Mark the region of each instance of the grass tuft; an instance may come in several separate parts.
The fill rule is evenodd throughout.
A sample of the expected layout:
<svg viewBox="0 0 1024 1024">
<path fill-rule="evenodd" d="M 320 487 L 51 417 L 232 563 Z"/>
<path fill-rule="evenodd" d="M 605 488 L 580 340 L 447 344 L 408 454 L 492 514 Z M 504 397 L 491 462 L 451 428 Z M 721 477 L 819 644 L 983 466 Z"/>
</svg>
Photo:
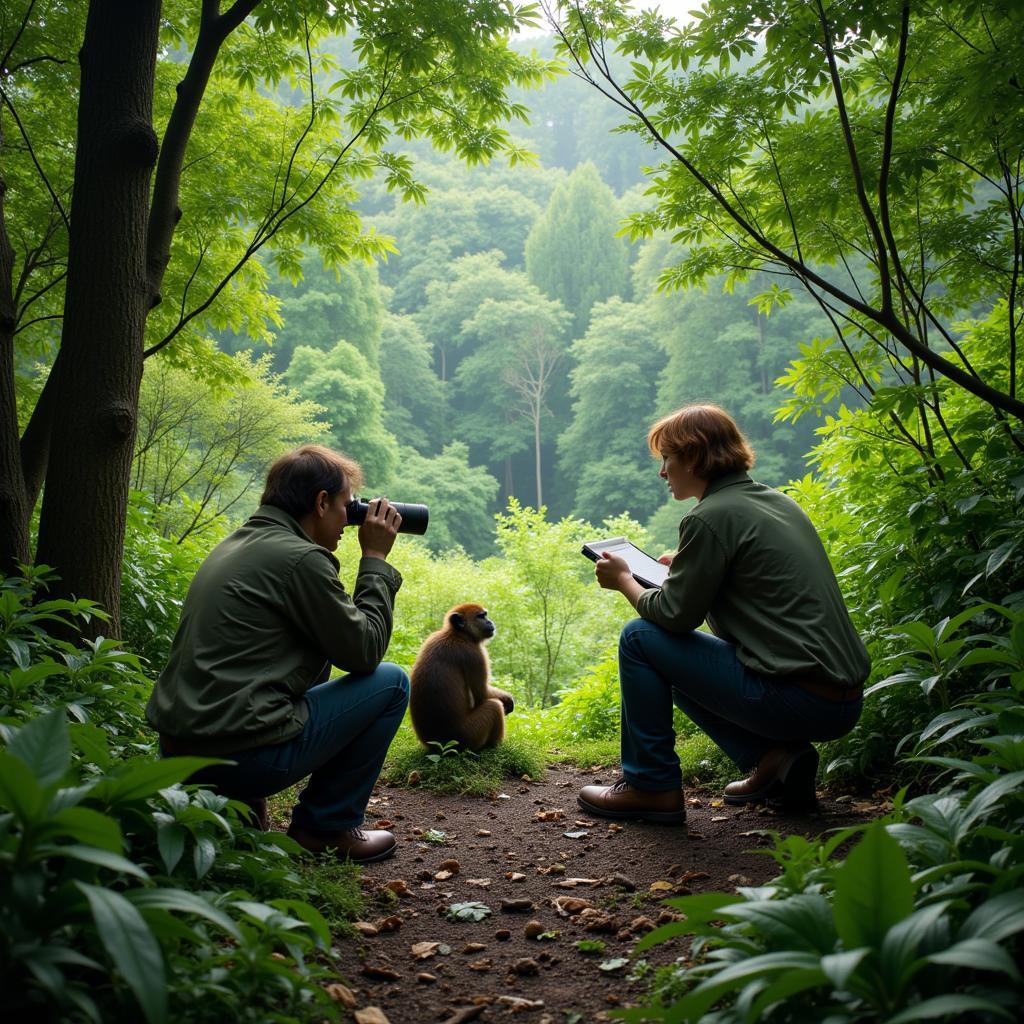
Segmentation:
<svg viewBox="0 0 1024 1024">
<path fill-rule="evenodd" d="M 433 792 L 484 795 L 499 790 L 506 779 L 527 776 L 537 780 L 543 773 L 546 760 L 546 742 L 535 729 L 517 729 L 514 718 L 509 717 L 507 738 L 500 746 L 477 753 L 449 751 L 439 756 L 436 746 L 429 751 L 422 747 L 408 723 L 404 723 L 391 744 L 381 777 L 386 782 L 396 785 L 408 785 L 411 773 L 417 773 L 419 780 L 416 784 Z"/>
</svg>

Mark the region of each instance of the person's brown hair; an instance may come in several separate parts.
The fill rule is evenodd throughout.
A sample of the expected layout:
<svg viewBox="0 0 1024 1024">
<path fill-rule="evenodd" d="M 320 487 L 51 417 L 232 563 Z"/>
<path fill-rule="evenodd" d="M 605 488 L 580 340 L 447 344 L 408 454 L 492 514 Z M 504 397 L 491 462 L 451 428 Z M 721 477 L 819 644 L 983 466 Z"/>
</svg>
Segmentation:
<svg viewBox="0 0 1024 1024">
<path fill-rule="evenodd" d="M 363 485 L 362 468 L 353 460 L 327 447 L 314 444 L 306 444 L 286 453 L 278 458 L 269 469 L 260 504 L 276 506 L 298 520 L 313 510 L 316 497 L 322 490 L 332 497 L 349 485 L 355 492 Z"/>
<path fill-rule="evenodd" d="M 732 417 L 716 404 L 690 404 L 659 420 L 650 428 L 647 438 L 648 445 L 653 454 L 659 457 L 673 453 L 701 479 L 710 480 L 729 472 L 749 470 L 754 464 L 755 452 Z"/>
</svg>

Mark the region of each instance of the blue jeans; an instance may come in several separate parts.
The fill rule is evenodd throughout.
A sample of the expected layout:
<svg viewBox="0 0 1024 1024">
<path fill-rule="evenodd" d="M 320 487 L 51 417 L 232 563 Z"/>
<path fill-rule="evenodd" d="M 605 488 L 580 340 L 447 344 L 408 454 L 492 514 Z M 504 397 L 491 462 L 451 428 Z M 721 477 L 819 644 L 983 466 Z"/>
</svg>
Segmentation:
<svg viewBox="0 0 1024 1024">
<path fill-rule="evenodd" d="M 361 825 L 372 789 L 377 780 L 390 743 L 401 722 L 408 703 L 409 681 L 405 672 L 394 663 L 382 662 L 373 673 L 342 676 L 313 686 L 305 695 L 310 715 L 302 733 L 288 741 L 228 755 L 236 764 L 206 768 L 190 781 L 210 783 L 232 798 L 250 801 L 274 794 L 310 776 L 292 811 L 293 823 L 307 829 L 324 832 L 343 831 Z"/>
<path fill-rule="evenodd" d="M 672 721 L 673 702 L 743 770 L 751 769 L 764 754 L 784 742 L 835 739 L 848 733 L 859 719 L 863 698 L 837 702 L 812 694 L 793 684 L 776 682 L 747 668 L 738 659 L 734 645 L 703 632 L 672 633 L 642 618 L 628 622 L 620 635 L 619 656 L 621 699 L 621 759 L 624 778 L 637 789 L 659 792 L 681 788 L 681 774 Z"/>
</svg>

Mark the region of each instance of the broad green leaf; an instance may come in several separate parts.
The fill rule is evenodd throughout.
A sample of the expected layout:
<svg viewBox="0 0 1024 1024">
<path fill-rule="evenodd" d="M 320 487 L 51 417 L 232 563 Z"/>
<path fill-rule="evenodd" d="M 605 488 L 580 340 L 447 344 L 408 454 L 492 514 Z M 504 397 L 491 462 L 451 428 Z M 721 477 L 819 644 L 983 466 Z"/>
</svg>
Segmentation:
<svg viewBox="0 0 1024 1024">
<path fill-rule="evenodd" d="M 723 908 L 720 912 L 723 917 L 747 921 L 765 938 L 767 950 L 789 949 L 813 951 L 823 955 L 835 947 L 836 931 L 830 906 L 823 896 L 811 894 L 799 894 L 783 900 L 748 901 Z"/>
<path fill-rule="evenodd" d="M 994 807 L 1006 796 L 1016 792 L 1024 781 L 1024 769 L 1002 776 L 987 786 L 976 795 L 965 810 L 963 816 L 963 825 L 965 829 L 970 827 L 980 818 L 991 812 Z"/>
<path fill-rule="evenodd" d="M 890 991 L 900 991 L 909 978 L 914 964 L 918 957 L 918 949 L 929 933 L 948 911 L 949 900 L 919 908 L 889 929 L 882 941 L 879 962 L 879 968 Z"/>
<path fill-rule="evenodd" d="M 77 844 L 61 845 L 43 844 L 37 847 L 37 852 L 50 856 L 68 857 L 82 862 L 96 865 L 115 872 L 126 874 L 145 880 L 149 878 L 145 870 L 123 856 L 101 848 Z"/>
<path fill-rule="evenodd" d="M 61 708 L 32 720 L 18 730 L 7 744 L 7 753 L 21 759 L 31 770 L 41 786 L 45 787 L 58 780 L 69 769 L 71 754 L 65 713 Z"/>
<path fill-rule="evenodd" d="M 47 820 L 39 830 L 37 834 L 40 839 L 50 840 L 59 836 L 68 836 L 87 846 L 97 847 L 119 855 L 123 849 L 123 840 L 120 826 L 114 818 L 89 808 L 74 806 L 62 809 Z"/>
<path fill-rule="evenodd" d="M 193 854 L 193 860 L 197 879 L 205 876 L 212 867 L 216 859 L 217 849 L 213 841 L 207 836 L 196 836 Z"/>
<path fill-rule="evenodd" d="M 911 913 L 913 906 L 913 889 L 906 857 L 897 841 L 890 836 L 879 822 L 873 822 L 837 872 L 833 905 L 837 929 L 846 949 L 867 946 L 879 949 L 888 930 Z"/>
<path fill-rule="evenodd" d="M 67 666 L 50 661 L 33 664 L 26 668 L 17 668 L 11 671 L 8 676 L 8 685 L 18 694 L 28 689 L 43 679 L 56 675 L 64 674 L 68 672 Z"/>
<path fill-rule="evenodd" d="M 196 915 L 210 921 L 237 940 L 242 938 L 237 924 L 224 912 L 197 894 L 186 890 L 169 888 L 136 890 L 127 896 L 135 906 L 144 911 L 150 908 Z"/>
<path fill-rule="evenodd" d="M 172 872 L 183 854 L 185 840 L 187 833 L 184 827 L 174 823 L 161 825 L 157 831 L 157 838 L 158 848 L 165 867 L 168 873 Z"/>
<path fill-rule="evenodd" d="M 829 954 L 822 957 L 820 964 L 822 972 L 827 976 L 835 988 L 842 990 L 846 988 L 848 980 L 856 971 L 865 958 L 871 951 L 866 948 L 862 948 L 842 952 Z"/>
<path fill-rule="evenodd" d="M 44 797 L 34 775 L 24 761 L 11 755 L 5 751 L 0 751 L 0 806 L 9 810 L 23 823 L 33 822 L 44 803 Z"/>
<path fill-rule="evenodd" d="M 287 899 L 276 899 L 270 902 L 283 912 L 290 912 L 305 923 L 316 936 L 323 948 L 329 948 L 331 943 L 330 928 L 320 912 L 310 904 L 299 900 Z"/>
<path fill-rule="evenodd" d="M 166 787 L 183 781 L 203 767 L 224 762 L 220 760 L 194 757 L 172 757 L 158 760 L 135 758 L 106 778 L 96 787 L 95 796 L 111 803 L 129 802 L 147 797 Z"/>
<path fill-rule="evenodd" d="M 1000 972 L 1015 980 L 1019 980 L 1020 973 L 1014 961 L 1005 949 L 992 940 L 984 938 L 970 938 L 957 943 L 949 948 L 930 955 L 926 959 L 932 963 L 969 968 L 975 970 Z"/>
<path fill-rule="evenodd" d="M 160 1024 L 167 1019 L 167 998 L 164 961 L 161 949 L 138 909 L 120 893 L 80 882 L 76 883 L 88 899 L 100 940 L 121 975 L 132 990 L 149 1024 Z"/>
<path fill-rule="evenodd" d="M 960 928 L 959 937 L 965 939 L 980 936 L 995 942 L 1000 942 L 1007 938 L 1024 930 L 1024 890 L 1018 889 L 998 895 L 985 901 L 972 911 Z"/>
<path fill-rule="evenodd" d="M 109 734 L 102 728 L 91 723 L 72 723 L 68 726 L 71 743 L 83 756 L 87 760 L 105 770 L 109 768 L 111 761 L 109 746 Z"/>
<path fill-rule="evenodd" d="M 992 552 L 987 560 L 985 568 L 985 576 L 990 576 L 997 572 L 1019 545 L 1019 540 L 1011 540 L 1003 543 Z"/>
<path fill-rule="evenodd" d="M 894 1016 L 887 1018 L 886 1024 L 913 1024 L 918 1020 L 966 1014 L 976 1011 L 980 1013 L 987 1013 L 1013 1021 L 1014 1015 L 993 1001 L 969 995 L 950 994 L 935 997 L 913 1004 Z"/>
</svg>

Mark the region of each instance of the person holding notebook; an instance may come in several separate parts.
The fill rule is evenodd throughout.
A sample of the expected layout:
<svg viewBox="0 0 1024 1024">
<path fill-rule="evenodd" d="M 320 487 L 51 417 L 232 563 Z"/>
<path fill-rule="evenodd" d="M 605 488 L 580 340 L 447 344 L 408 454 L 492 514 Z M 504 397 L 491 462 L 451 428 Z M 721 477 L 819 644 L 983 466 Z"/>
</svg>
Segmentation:
<svg viewBox="0 0 1024 1024">
<path fill-rule="evenodd" d="M 724 800 L 732 805 L 775 799 L 790 810 L 814 808 L 818 755 L 812 743 L 842 737 L 858 720 L 871 659 L 852 623 L 826 552 L 809 518 L 791 498 L 750 478 L 754 453 L 735 421 L 717 405 L 695 403 L 657 421 L 648 432 L 649 448 L 661 461 L 660 473 L 675 500 L 698 499 L 680 524 L 680 543 L 662 588 L 645 588 L 633 578 L 626 560 L 604 552 L 594 567 L 599 585 L 623 594 L 640 616 L 624 626 L 619 643 L 622 778 L 610 786 L 584 786 L 577 799 L 581 809 L 598 816 L 684 824 L 685 807 L 672 720 L 673 703 L 713 739 L 748 777 L 725 786 Z"/>
</svg>

